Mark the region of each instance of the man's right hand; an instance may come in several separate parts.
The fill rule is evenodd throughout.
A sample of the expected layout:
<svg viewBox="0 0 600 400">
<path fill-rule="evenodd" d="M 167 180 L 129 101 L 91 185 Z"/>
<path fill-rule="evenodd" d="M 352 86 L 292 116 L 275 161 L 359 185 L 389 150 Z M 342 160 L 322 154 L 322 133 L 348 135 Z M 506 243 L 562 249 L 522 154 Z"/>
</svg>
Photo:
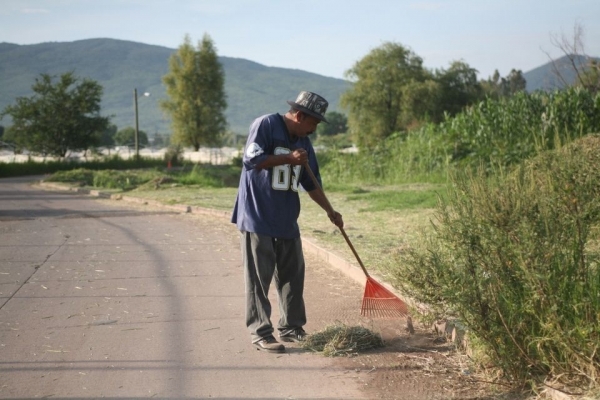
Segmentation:
<svg viewBox="0 0 600 400">
<path fill-rule="evenodd" d="M 307 163 L 308 161 L 308 154 L 306 150 L 302 148 L 299 148 L 290 153 L 290 160 L 291 160 L 290 164 L 295 165 L 303 165 Z"/>
</svg>

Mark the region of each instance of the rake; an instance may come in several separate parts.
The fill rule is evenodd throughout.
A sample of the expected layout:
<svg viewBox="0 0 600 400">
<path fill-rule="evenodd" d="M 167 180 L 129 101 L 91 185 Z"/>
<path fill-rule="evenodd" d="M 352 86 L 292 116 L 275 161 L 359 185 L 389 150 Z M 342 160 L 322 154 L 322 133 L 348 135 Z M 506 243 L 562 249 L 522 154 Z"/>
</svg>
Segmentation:
<svg viewBox="0 0 600 400">
<path fill-rule="evenodd" d="M 408 316 L 408 308 L 405 302 L 400 299 L 389 290 L 370 276 L 361 259 L 350 240 L 343 227 L 338 227 L 345 240 L 355 257 L 366 277 L 366 284 L 362 301 L 361 310 L 361 315 L 366 316 L 382 318 L 391 318 Z M 307 162 L 305 165 L 307 171 L 316 187 L 320 192 L 325 200 L 328 214 L 334 213 L 334 210 Z"/>
</svg>

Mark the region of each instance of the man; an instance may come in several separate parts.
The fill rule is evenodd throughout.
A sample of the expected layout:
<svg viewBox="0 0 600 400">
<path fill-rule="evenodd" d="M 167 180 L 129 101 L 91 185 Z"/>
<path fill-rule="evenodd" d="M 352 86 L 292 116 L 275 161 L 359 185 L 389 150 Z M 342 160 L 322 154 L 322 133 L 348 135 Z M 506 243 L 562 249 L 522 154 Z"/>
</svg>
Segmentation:
<svg viewBox="0 0 600 400">
<path fill-rule="evenodd" d="M 305 306 L 303 297 L 305 266 L 299 229 L 297 221 L 300 211 L 299 186 L 305 189 L 311 198 L 327 211 L 327 200 L 322 191 L 317 189 L 306 170 L 308 164 L 320 183 L 319 168 L 313 147 L 308 136 L 314 132 L 321 121 L 327 122 L 324 116 L 329 102 L 315 93 L 302 91 L 294 102 L 287 101 L 291 108 L 285 115 L 271 114 L 257 118 L 251 125 L 243 157 L 243 167 L 232 220 L 241 232 L 241 247 L 245 271 L 246 309 L 246 323 L 251 335 L 252 342 L 258 349 L 277 353 L 286 351 L 284 345 L 278 342 L 273 335 L 274 329 L 270 319 L 271 305 L 268 296 L 269 287 L 274 276 L 278 296 L 280 316 L 277 327 L 281 341 L 296 342 L 303 340 L 306 334 L 303 328 L 306 322 Z M 334 210 L 328 217 L 335 225 L 343 227 L 343 217 Z"/>
</svg>

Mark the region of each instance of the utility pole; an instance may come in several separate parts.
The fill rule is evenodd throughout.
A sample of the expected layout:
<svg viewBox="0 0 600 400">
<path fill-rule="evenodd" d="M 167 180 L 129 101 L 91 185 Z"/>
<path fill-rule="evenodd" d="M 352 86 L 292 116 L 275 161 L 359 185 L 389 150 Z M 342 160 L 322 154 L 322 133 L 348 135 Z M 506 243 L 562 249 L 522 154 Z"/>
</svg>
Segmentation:
<svg viewBox="0 0 600 400">
<path fill-rule="evenodd" d="M 139 159 L 139 129 L 138 108 L 138 103 L 137 88 L 134 88 L 134 99 L 135 121 L 135 133 L 134 137 L 135 145 L 135 154 L 136 160 Z"/>
</svg>

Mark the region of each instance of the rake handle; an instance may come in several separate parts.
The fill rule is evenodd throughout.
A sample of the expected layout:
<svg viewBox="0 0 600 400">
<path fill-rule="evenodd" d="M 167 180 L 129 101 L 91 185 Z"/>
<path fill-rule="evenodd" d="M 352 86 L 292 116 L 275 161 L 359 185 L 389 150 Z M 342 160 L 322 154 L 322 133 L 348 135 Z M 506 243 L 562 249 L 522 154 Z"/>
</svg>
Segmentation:
<svg viewBox="0 0 600 400">
<path fill-rule="evenodd" d="M 326 203 L 327 210 L 328 214 L 334 214 L 335 211 L 330 203 L 317 179 L 307 161 L 305 165 L 306 170 L 310 176 L 316 188 L 322 195 Z M 364 273 L 367 278 L 370 278 L 370 276 L 360 257 L 354 247 L 345 231 L 342 227 L 338 226 L 339 229 L 359 264 Z"/>
</svg>

